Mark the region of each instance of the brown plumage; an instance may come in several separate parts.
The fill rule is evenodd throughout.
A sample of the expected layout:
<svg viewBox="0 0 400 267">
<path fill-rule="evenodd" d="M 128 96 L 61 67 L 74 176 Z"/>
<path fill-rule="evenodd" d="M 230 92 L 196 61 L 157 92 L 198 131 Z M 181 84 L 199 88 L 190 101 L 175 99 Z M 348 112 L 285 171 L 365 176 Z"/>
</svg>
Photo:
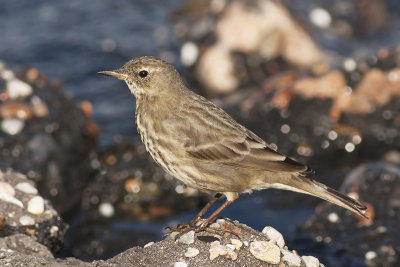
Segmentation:
<svg viewBox="0 0 400 267">
<path fill-rule="evenodd" d="M 307 167 L 277 152 L 255 134 L 238 123 L 220 108 L 204 98 L 188 90 L 183 83 L 179 74 L 171 64 L 153 57 L 143 57 L 130 60 L 119 70 L 99 72 L 125 81 L 136 99 L 136 111 L 135 118 L 138 131 L 147 150 L 158 164 L 167 172 L 187 185 L 205 192 L 212 192 L 217 193 L 215 197 L 186 228 L 182 227 L 183 231 L 193 228 L 197 231 L 203 230 L 217 215 L 224 208 L 238 198 L 239 193 L 269 188 L 275 188 L 289 190 L 313 195 L 343 207 L 365 217 L 364 212 L 367 208 L 357 201 L 313 180 L 307 179 Z M 200 220 L 211 205 L 222 195 L 226 195 L 227 201 L 206 220 Z"/>
</svg>

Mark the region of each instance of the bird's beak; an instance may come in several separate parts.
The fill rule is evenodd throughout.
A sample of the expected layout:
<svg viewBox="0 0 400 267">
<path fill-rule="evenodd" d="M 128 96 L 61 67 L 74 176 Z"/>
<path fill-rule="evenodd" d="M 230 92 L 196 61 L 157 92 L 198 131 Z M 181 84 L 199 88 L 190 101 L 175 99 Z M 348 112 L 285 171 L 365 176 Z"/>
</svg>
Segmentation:
<svg viewBox="0 0 400 267">
<path fill-rule="evenodd" d="M 115 70 L 109 71 L 100 71 L 97 73 L 101 74 L 114 77 L 121 80 L 125 80 L 129 77 L 128 76 L 123 70 L 119 69 Z"/>
</svg>

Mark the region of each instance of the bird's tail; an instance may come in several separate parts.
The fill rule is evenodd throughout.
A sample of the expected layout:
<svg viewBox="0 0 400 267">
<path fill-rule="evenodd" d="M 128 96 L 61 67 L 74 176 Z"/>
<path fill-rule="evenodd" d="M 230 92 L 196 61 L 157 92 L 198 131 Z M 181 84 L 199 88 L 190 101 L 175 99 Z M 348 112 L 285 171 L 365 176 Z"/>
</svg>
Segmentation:
<svg viewBox="0 0 400 267">
<path fill-rule="evenodd" d="M 287 184 L 288 185 L 282 185 L 274 184 L 276 188 L 284 189 L 312 195 L 320 198 L 347 209 L 365 218 L 369 218 L 365 214 L 367 207 L 362 204 L 358 201 L 339 192 L 323 184 L 316 181 L 303 176 L 293 176 Z"/>
</svg>

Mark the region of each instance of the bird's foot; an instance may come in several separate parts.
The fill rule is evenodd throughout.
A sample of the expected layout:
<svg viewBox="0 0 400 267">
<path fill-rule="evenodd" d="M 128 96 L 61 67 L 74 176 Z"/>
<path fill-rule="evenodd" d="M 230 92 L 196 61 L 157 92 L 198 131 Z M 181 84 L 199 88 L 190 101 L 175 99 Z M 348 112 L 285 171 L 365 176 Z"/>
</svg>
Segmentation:
<svg viewBox="0 0 400 267">
<path fill-rule="evenodd" d="M 196 233 L 198 233 L 202 231 L 208 232 L 208 233 L 222 236 L 226 236 L 230 234 L 234 235 L 238 237 L 239 237 L 238 234 L 232 231 L 224 229 L 220 229 L 214 228 L 209 226 L 209 223 L 204 220 L 202 223 L 197 223 L 201 221 L 202 220 L 198 220 L 198 222 L 194 225 L 192 225 L 192 222 L 188 224 L 180 224 L 176 227 L 165 227 L 170 231 L 167 234 L 174 232 L 178 232 L 179 233 L 175 236 L 175 240 L 179 239 L 181 236 L 191 231 L 193 231 Z"/>
</svg>

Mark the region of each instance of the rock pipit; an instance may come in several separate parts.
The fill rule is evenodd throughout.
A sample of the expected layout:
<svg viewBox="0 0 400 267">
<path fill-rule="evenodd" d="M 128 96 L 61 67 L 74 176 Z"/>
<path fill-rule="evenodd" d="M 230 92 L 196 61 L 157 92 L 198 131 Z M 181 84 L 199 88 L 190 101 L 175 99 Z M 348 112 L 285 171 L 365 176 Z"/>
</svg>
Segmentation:
<svg viewBox="0 0 400 267">
<path fill-rule="evenodd" d="M 313 195 L 345 208 L 364 217 L 366 207 L 357 201 L 307 177 L 308 167 L 297 162 L 279 153 L 270 147 L 266 142 L 237 122 L 220 108 L 211 102 L 189 90 L 184 84 L 179 74 L 173 66 L 162 60 L 152 57 L 140 57 L 129 61 L 121 68 L 116 70 L 99 72 L 125 81 L 132 93 L 136 98 L 136 110 L 135 117 L 137 129 L 146 148 L 156 162 L 167 172 L 187 185 L 204 192 L 216 193 L 215 197 L 209 202 L 189 224 L 181 225 L 178 229 L 182 233 L 193 229 L 197 232 L 203 230 L 211 230 L 206 226 L 213 221 L 220 212 L 238 198 L 240 193 L 270 188 L 278 188 Z M 224 194 L 227 200 L 206 219 L 201 218 L 213 204 Z"/>
</svg>

